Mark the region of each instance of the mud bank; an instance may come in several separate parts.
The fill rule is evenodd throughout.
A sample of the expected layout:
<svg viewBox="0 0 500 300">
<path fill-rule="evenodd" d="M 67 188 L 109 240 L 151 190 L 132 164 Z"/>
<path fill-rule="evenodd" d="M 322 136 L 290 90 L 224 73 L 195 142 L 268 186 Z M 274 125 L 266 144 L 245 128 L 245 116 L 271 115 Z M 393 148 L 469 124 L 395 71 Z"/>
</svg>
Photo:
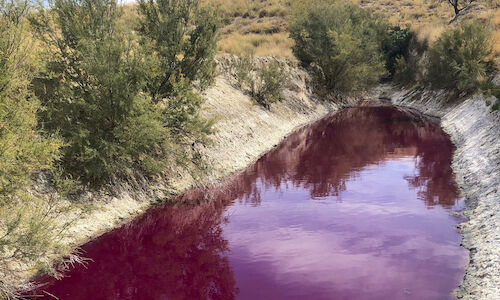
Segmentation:
<svg viewBox="0 0 500 300">
<path fill-rule="evenodd" d="M 290 77 L 284 92 L 285 99 L 281 102 L 274 104 L 270 110 L 264 109 L 237 88 L 232 74 L 224 70 L 228 58 L 219 58 L 222 74 L 216 78 L 216 84 L 201 94 L 205 100 L 203 114 L 216 120 L 212 144 L 203 150 L 210 172 L 200 179 L 196 179 L 187 172 L 173 168 L 162 178 L 152 181 L 138 179 L 134 182 L 114 182 L 101 191 L 89 191 L 75 199 L 65 199 L 61 205 L 71 206 L 71 210 L 54 222 L 62 224 L 72 221 L 66 231 L 64 242 L 68 249 L 72 249 L 128 221 L 156 203 L 165 201 L 195 186 L 210 184 L 248 166 L 276 145 L 284 138 L 298 128 L 339 109 L 336 105 L 317 100 L 309 88 L 309 76 L 291 62 L 281 61 L 289 71 Z M 34 192 L 40 197 L 50 197 L 46 181 L 41 178 L 36 182 Z M 37 272 L 36 266 L 23 266 L 22 277 L 27 280 Z M 59 253 L 46 258 L 52 261 L 59 259 Z M 87 203 L 84 208 L 71 203 Z"/>
<path fill-rule="evenodd" d="M 462 245 L 470 252 L 470 259 L 463 282 L 456 291 L 457 299 L 500 299 L 500 112 L 490 112 L 490 108 L 486 106 L 484 97 L 480 95 L 475 95 L 463 101 L 456 101 L 448 95 L 442 92 L 410 91 L 396 91 L 386 87 L 378 89 L 380 98 L 390 99 L 393 104 L 416 109 L 426 114 L 440 117 L 443 129 L 448 133 L 456 147 L 452 167 L 456 175 L 456 180 L 465 199 L 466 208 L 463 214 L 468 220 L 458 227 L 463 235 Z M 496 101 L 492 97 L 491 102 Z"/>
</svg>

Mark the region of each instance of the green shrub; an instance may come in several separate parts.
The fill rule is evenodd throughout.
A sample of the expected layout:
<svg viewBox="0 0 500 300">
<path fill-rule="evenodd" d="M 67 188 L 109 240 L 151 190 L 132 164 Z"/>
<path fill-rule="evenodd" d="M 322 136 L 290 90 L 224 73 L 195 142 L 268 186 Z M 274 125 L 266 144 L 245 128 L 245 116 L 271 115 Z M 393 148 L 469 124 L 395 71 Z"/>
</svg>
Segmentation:
<svg viewBox="0 0 500 300">
<path fill-rule="evenodd" d="M 295 41 L 293 52 L 303 65 L 311 71 L 319 87 L 328 91 L 361 91 L 377 83 L 382 76 L 386 75 L 384 56 L 381 50 L 381 44 L 387 29 L 386 24 L 366 11 L 356 6 L 339 2 L 334 4 L 320 4 L 306 7 L 304 12 L 296 15 L 293 19 L 290 26 L 290 35 Z"/>
<path fill-rule="evenodd" d="M 429 57 L 427 65 L 428 74 L 427 81 L 432 87 L 453 89 L 459 92 L 474 92 L 479 86 L 480 81 L 484 78 L 486 70 L 488 57 L 492 54 L 492 43 L 491 34 L 487 28 L 478 23 L 465 22 L 456 27 L 444 31 L 435 43 L 431 45 L 428 55 Z"/>
<path fill-rule="evenodd" d="M 29 190 L 33 175 L 43 170 L 50 169 L 53 163 L 58 157 L 58 152 L 61 142 L 56 138 L 44 135 L 37 127 L 37 112 L 41 105 L 28 88 L 37 68 L 32 50 L 34 45 L 30 41 L 27 23 L 24 16 L 26 9 L 24 2 L 8 1 L 0 0 L 0 298 L 14 299 L 18 295 L 19 289 L 30 286 L 16 286 L 11 284 L 19 281 L 24 270 L 18 265 L 27 262 L 48 267 L 47 254 L 58 242 L 60 232 L 55 232 L 50 219 L 56 209 L 44 200 L 36 198 Z"/>
<path fill-rule="evenodd" d="M 197 93 L 195 93 L 189 84 L 182 79 L 173 81 L 174 94 L 167 100 L 164 113 L 165 119 L 165 126 L 169 132 L 169 136 L 172 142 L 171 149 L 178 164 L 194 172 L 203 171 L 206 166 L 203 161 L 197 146 L 209 144 L 210 140 L 210 136 L 213 132 L 213 128 L 214 120 L 204 118 L 200 115 L 201 107 L 203 100 Z"/>
<path fill-rule="evenodd" d="M 243 55 L 245 56 L 237 57 L 233 56 L 231 59 L 231 65 L 233 70 L 234 70 L 238 85 L 242 89 L 246 83 L 249 87 L 253 84 L 249 81 L 254 68 L 254 61 L 253 57 L 248 55 Z"/>
<path fill-rule="evenodd" d="M 408 27 L 406 28 L 400 28 L 399 26 L 395 26 L 390 29 L 387 33 L 385 37 L 382 41 L 382 50 L 384 54 L 386 62 L 386 68 L 389 73 L 389 77 L 393 79 L 398 67 L 400 73 L 404 68 L 407 71 L 409 71 L 407 67 L 403 68 L 402 63 L 409 65 L 405 62 L 408 60 L 410 42 L 413 37 L 413 34 Z"/>
<path fill-rule="evenodd" d="M 485 81 L 480 84 L 481 91 L 482 90 L 484 94 L 495 96 L 499 101 L 500 99 L 500 85 L 497 85 L 490 81 Z"/>
<path fill-rule="evenodd" d="M 112 176 L 129 176 L 137 170 L 147 173 L 160 170 L 149 167 L 153 164 L 160 166 L 164 164 L 167 154 L 168 131 L 164 127 L 162 107 L 156 104 L 143 92 L 149 70 L 142 52 L 116 24 L 117 19 L 121 12 L 115 1 L 103 0 L 58 0 L 50 4 L 50 14 L 43 7 L 33 20 L 32 24 L 46 47 L 45 60 L 45 69 L 33 84 L 37 95 L 42 101 L 44 109 L 40 115 L 47 129 L 53 132 L 57 132 L 64 138 L 65 144 L 62 160 L 64 169 L 76 178 L 80 178 L 84 181 L 97 184 Z"/>
<path fill-rule="evenodd" d="M 394 69 L 393 80 L 395 83 L 404 85 L 414 83 L 416 78 L 416 71 L 415 66 L 407 62 L 407 61 L 404 56 L 397 58 L 396 57 L 395 62 L 393 67 Z"/>
<path fill-rule="evenodd" d="M 219 21 L 213 11 L 202 7 L 199 0 L 138 0 L 140 17 L 138 31 L 142 38 L 142 42 L 148 54 L 157 57 L 155 71 L 150 76 L 147 87 L 155 103 L 175 93 L 174 88 L 175 80 L 183 80 L 185 84 L 197 83 L 198 87 L 203 89 L 213 82 L 215 71 L 215 65 L 214 58 L 217 48 Z"/>
<path fill-rule="evenodd" d="M 27 38 L 27 27 L 23 19 L 24 5 L 16 2 L 5 2 L 0 0 L 0 203 L 9 202 L 14 193 L 29 184 L 32 174 L 43 169 L 50 168 L 52 163 L 57 157 L 60 144 L 58 140 L 42 136 L 37 130 L 37 123 L 36 114 L 39 109 L 39 101 L 29 92 L 28 88 L 36 67 L 29 48 L 33 46 Z"/>
<path fill-rule="evenodd" d="M 273 103 L 283 100 L 284 97 L 282 93 L 285 84 L 288 77 L 288 74 L 278 62 L 265 63 L 263 66 L 259 67 L 255 60 L 250 56 L 244 56 L 240 58 L 233 57 L 231 63 L 239 88 L 246 89 L 250 95 L 256 102 L 264 107 L 269 109 Z"/>
<path fill-rule="evenodd" d="M 197 146 L 210 142 L 208 137 L 212 132 L 213 120 L 204 119 L 200 114 L 201 107 L 203 103 L 202 98 L 193 91 L 193 86 L 202 89 L 213 83 L 216 71 L 214 58 L 216 53 L 218 36 L 219 22 L 213 10 L 203 8 L 198 0 L 139 0 L 139 7 L 140 18 L 138 31 L 141 39 L 142 50 L 147 56 L 151 65 L 149 69 L 145 91 L 150 95 L 154 102 L 164 106 L 164 125 L 172 142 L 170 149 L 178 163 L 186 167 L 190 165 L 198 169 L 202 167 L 200 153 Z"/>
<path fill-rule="evenodd" d="M 288 77 L 288 75 L 277 62 L 272 62 L 265 65 L 257 71 L 256 79 L 253 85 L 251 94 L 254 99 L 261 105 L 267 108 L 270 108 L 271 104 L 276 103 L 274 102 L 282 101 L 284 97 L 282 93 L 285 84 Z"/>
</svg>

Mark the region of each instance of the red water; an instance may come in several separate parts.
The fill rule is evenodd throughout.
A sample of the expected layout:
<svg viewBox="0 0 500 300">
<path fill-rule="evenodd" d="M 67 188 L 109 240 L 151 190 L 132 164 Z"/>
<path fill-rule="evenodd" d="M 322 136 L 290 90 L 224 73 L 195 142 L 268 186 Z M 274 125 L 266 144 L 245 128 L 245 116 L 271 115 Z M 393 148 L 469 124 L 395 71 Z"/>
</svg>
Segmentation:
<svg viewBox="0 0 500 300">
<path fill-rule="evenodd" d="M 450 166 L 453 148 L 447 135 L 434 123 L 392 108 L 351 108 L 298 131 L 244 172 L 209 190 L 193 190 L 180 198 L 202 204 L 156 207 L 134 221 L 83 246 L 86 256 L 94 260 L 85 267 L 75 267 L 60 281 L 42 279 L 47 284 L 37 293 L 48 295 L 45 291 L 62 299 L 305 299 L 449 299 L 463 276 L 467 253 L 460 246 L 460 236 L 454 226 L 460 221 L 449 212 L 460 209 L 461 203 Z"/>
</svg>

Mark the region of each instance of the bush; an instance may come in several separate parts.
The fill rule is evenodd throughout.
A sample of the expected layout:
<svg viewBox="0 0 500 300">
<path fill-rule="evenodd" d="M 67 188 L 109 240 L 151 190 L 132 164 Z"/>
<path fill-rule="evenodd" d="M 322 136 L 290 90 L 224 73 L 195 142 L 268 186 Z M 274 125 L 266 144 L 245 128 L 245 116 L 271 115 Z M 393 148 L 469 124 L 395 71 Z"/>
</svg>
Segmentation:
<svg viewBox="0 0 500 300">
<path fill-rule="evenodd" d="M 155 103 L 174 94 L 175 80 L 183 80 L 185 84 L 197 83 L 199 88 L 203 89 L 213 82 L 215 71 L 215 65 L 214 58 L 217 48 L 219 21 L 213 11 L 200 7 L 200 0 L 139 0 L 138 4 L 140 18 L 138 31 L 142 38 L 142 42 L 148 54 L 156 57 L 157 69 L 150 77 L 148 84 L 148 89 Z"/>
<path fill-rule="evenodd" d="M 290 25 L 290 35 L 295 41 L 293 52 L 303 65 L 311 71 L 319 86 L 329 91 L 361 91 L 377 83 L 381 77 L 386 74 L 384 56 L 381 50 L 381 44 L 387 28 L 384 22 L 362 9 L 356 6 L 339 2 L 334 4 L 321 4 L 306 7 L 305 12 L 295 16 Z"/>
<path fill-rule="evenodd" d="M 0 1 L 0 203 L 10 202 L 14 193 L 28 185 L 32 174 L 40 170 L 50 168 L 51 164 L 58 156 L 59 141 L 53 138 L 42 136 L 37 130 L 37 123 L 36 114 L 40 107 L 38 101 L 28 90 L 30 79 L 34 76 L 35 64 L 35 58 L 31 54 L 30 49 L 33 45 L 27 38 L 27 28 L 23 17 L 25 6 L 16 2 L 8 2 Z"/>
<path fill-rule="evenodd" d="M 46 63 L 44 72 L 34 82 L 34 89 L 44 105 L 44 110 L 41 116 L 46 128 L 53 132 L 57 132 L 64 138 L 65 144 L 62 160 L 64 169 L 75 177 L 79 177 L 86 182 L 98 184 L 112 176 L 130 176 L 136 169 L 149 175 L 160 170 L 166 159 L 168 134 L 163 121 L 163 109 L 152 101 L 143 91 L 149 70 L 142 52 L 116 24 L 121 11 L 114 1 L 102 0 L 60 0 L 50 4 L 51 11 L 47 12 L 43 7 L 31 22 L 46 47 L 45 59 Z M 160 167 L 151 168 L 152 164 Z"/>
<path fill-rule="evenodd" d="M 459 92 L 474 92 L 479 86 L 480 81 L 484 78 L 487 65 L 487 61 L 492 52 L 492 43 L 491 34 L 482 24 L 467 22 L 443 32 L 437 41 L 433 44 L 429 50 L 429 57 L 427 65 L 428 72 L 427 81 L 432 87 L 453 89 Z"/>
<path fill-rule="evenodd" d="M 55 232 L 50 219 L 54 210 L 45 200 L 36 198 L 29 190 L 34 173 L 49 169 L 58 157 L 58 149 L 61 144 L 58 139 L 45 135 L 37 129 L 37 112 L 40 108 L 40 103 L 29 91 L 30 80 L 35 74 L 37 68 L 32 50 L 34 45 L 30 40 L 25 16 L 26 8 L 22 2 L 0 0 L 0 298 L 13 299 L 18 296 L 19 290 L 30 286 L 16 286 L 11 283 L 18 283 L 25 269 L 19 268 L 19 264 L 28 262 L 46 267 L 50 264 L 46 259 L 47 253 L 59 242 L 60 232 Z"/>
<path fill-rule="evenodd" d="M 256 102 L 264 107 L 269 109 L 273 103 L 283 100 L 284 97 L 282 93 L 285 84 L 288 77 L 288 74 L 278 62 L 270 62 L 260 67 L 251 56 L 244 56 L 240 58 L 233 57 L 231 64 L 235 74 L 239 87 L 243 89 L 248 89 L 249 94 Z"/>
<path fill-rule="evenodd" d="M 213 83 L 216 71 L 214 59 L 218 40 L 218 31 L 220 24 L 213 10 L 203 8 L 198 0 L 139 0 L 139 7 L 140 18 L 138 31 L 141 39 L 142 50 L 148 57 L 150 64 L 145 91 L 151 96 L 152 101 L 164 107 L 163 115 L 168 134 L 172 142 L 169 149 L 174 155 L 177 163 L 185 167 L 192 166 L 196 169 L 203 168 L 201 162 L 201 155 L 197 146 L 210 142 L 208 137 L 212 132 L 213 120 L 204 119 L 200 114 L 201 107 L 203 103 L 202 98 L 193 91 L 193 85 L 202 90 Z"/>
<path fill-rule="evenodd" d="M 393 81 L 398 84 L 402 84 L 404 85 L 414 83 L 416 78 L 416 73 L 417 71 L 415 66 L 408 62 L 407 61 L 403 55 L 402 57 L 396 58 L 393 66 L 394 72 L 393 77 Z"/>
<path fill-rule="evenodd" d="M 284 97 L 282 93 L 284 86 L 288 76 L 279 64 L 275 62 L 273 62 L 263 66 L 257 73 L 256 80 L 252 88 L 252 97 L 261 105 L 269 109 L 272 104 L 279 101 L 282 101 Z"/>
<path fill-rule="evenodd" d="M 406 63 L 408 59 L 410 42 L 413 37 L 413 34 L 410 30 L 410 28 L 400 28 L 399 26 L 395 26 L 388 31 L 385 37 L 382 41 L 382 50 L 384 54 L 386 63 L 386 68 L 389 73 L 389 78 L 393 78 L 399 66 L 399 73 L 403 67 L 402 63 L 409 64 Z"/>
<path fill-rule="evenodd" d="M 237 81 L 239 87 L 242 88 L 247 84 L 249 88 L 253 85 L 251 81 L 251 74 L 254 70 L 255 66 L 254 65 L 254 60 L 252 56 L 246 55 L 239 57 L 240 58 L 233 56 L 231 62 L 231 66 L 234 70 Z"/>
<path fill-rule="evenodd" d="M 480 84 L 480 87 L 484 94 L 495 96 L 498 99 L 496 100 L 500 100 L 500 85 L 497 85 L 490 81 L 485 81 Z"/>
</svg>

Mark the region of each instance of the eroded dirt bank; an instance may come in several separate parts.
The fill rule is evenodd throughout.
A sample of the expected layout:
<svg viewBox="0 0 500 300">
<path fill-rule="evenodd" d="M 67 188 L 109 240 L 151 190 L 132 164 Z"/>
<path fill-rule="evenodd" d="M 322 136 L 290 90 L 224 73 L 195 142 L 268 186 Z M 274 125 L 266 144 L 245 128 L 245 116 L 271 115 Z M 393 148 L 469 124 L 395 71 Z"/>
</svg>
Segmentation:
<svg viewBox="0 0 500 300">
<path fill-rule="evenodd" d="M 458 299 L 500 299 L 500 112 L 490 112 L 490 108 L 486 106 L 484 96 L 475 95 L 463 101 L 456 101 L 448 95 L 442 92 L 398 91 L 385 87 L 378 89 L 379 96 L 388 100 L 397 105 L 413 108 L 430 115 L 440 117 L 443 129 L 448 133 L 456 147 L 452 167 L 456 175 L 456 180 L 465 198 L 466 208 L 463 213 L 467 220 L 458 227 L 463 235 L 462 245 L 470 252 L 470 261 L 467 267 L 464 280 L 456 292 Z"/>
</svg>

